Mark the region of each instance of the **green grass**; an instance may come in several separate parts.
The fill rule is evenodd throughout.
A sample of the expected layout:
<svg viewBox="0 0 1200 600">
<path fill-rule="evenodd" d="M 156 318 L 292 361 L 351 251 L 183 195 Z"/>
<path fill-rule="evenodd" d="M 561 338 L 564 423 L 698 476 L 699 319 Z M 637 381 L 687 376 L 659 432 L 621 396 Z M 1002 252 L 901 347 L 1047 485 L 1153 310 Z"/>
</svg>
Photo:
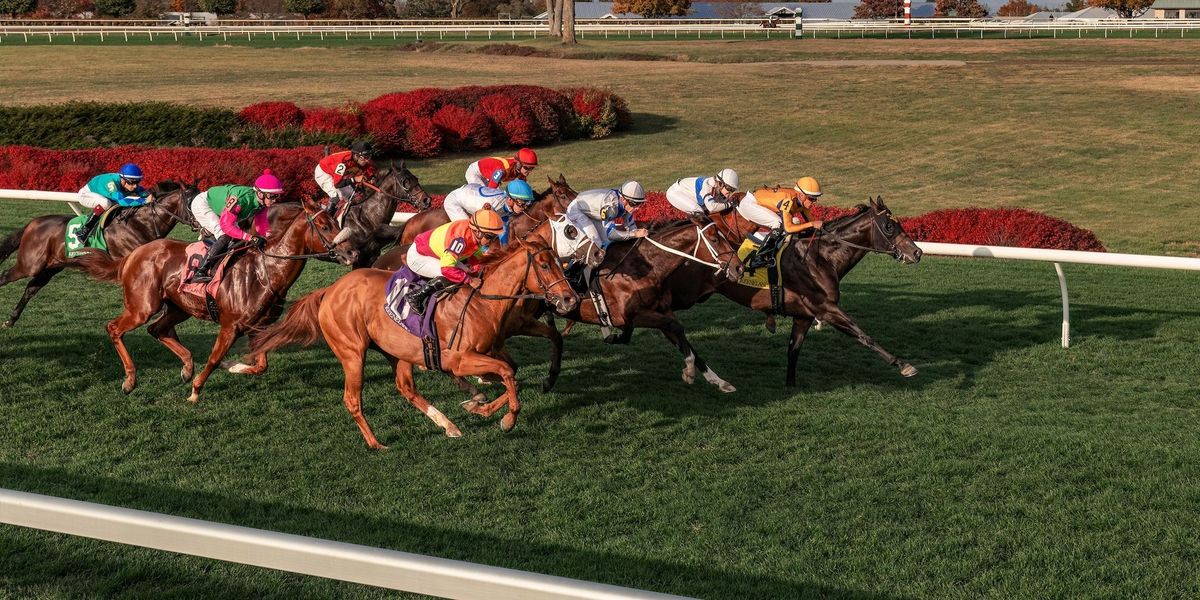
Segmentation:
<svg viewBox="0 0 1200 600">
<path fill-rule="evenodd" d="M 548 352 L 542 341 L 515 340 L 524 409 L 513 434 L 456 409 L 460 395 L 441 375 L 419 374 L 418 386 L 463 429 L 466 437 L 452 441 L 397 396 L 383 361 L 370 361 L 366 414 L 389 453 L 369 453 L 340 402 L 341 370 L 326 348 L 282 353 L 262 379 L 215 374 L 200 405 L 187 405 L 176 358 L 140 329 L 126 338 L 141 369 L 139 390 L 120 394 L 121 370 L 102 325 L 121 311 L 119 291 L 67 272 L 36 298 L 15 330 L 0 330 L 0 486 L 706 598 L 884 597 L 1196 597 L 1198 444 L 1194 354 L 1200 323 L 1196 274 L 1068 265 L 1075 344 L 1058 348 L 1060 309 L 1054 272 L 1049 264 L 930 258 L 911 268 L 872 256 L 846 278 L 844 305 L 879 342 L 922 370 L 908 381 L 841 333 L 814 331 L 803 349 L 797 390 L 783 387 L 785 335 L 765 333 L 759 316 L 719 298 L 681 315 L 697 348 L 739 391 L 732 395 L 679 381 L 680 357 L 656 332 L 638 332 L 631 347 L 606 347 L 589 326 L 569 336 L 562 379 L 553 394 L 540 393 Z M 535 59 L 353 47 L 310 49 L 132 47 L 30 48 L 6 46 L 0 77 L 16 91 L 4 103 L 140 97 L 231 107 L 274 97 L 327 106 L 412 87 L 503 81 L 564 85 L 606 83 L 630 101 L 637 125 L 625 136 L 540 148 L 545 174 L 563 173 L 580 188 L 638 177 L 654 190 L 683 175 L 734 165 L 753 183 L 817 174 L 832 204 L 847 205 L 879 192 L 902 215 L 963 205 L 1016 205 L 1042 210 L 1092 229 L 1115 251 L 1195 253 L 1200 219 L 1194 196 L 1197 79 L 1190 41 L 849 41 L 649 43 L 585 44 L 577 52 L 684 53 L 689 62 Z M 0 530 L 0 595 L 19 597 L 379 597 L 380 590 L 5 527 Z M 413 165 L 428 189 L 444 192 L 460 177 L 468 156 L 450 156 Z M 9 232 L 33 215 L 65 210 L 55 203 L 4 203 L 0 232 Z M 202 360 L 216 333 L 208 323 L 182 325 L 182 339 Z M 293 291 L 292 298 L 334 279 L 341 269 L 314 263 Z M 966 60 L 962 67 L 877 66 L 876 59 Z M 12 307 L 22 288 L 0 288 L 0 311 Z M 129 68 L 122 78 L 97 77 L 119 63 Z"/>
</svg>

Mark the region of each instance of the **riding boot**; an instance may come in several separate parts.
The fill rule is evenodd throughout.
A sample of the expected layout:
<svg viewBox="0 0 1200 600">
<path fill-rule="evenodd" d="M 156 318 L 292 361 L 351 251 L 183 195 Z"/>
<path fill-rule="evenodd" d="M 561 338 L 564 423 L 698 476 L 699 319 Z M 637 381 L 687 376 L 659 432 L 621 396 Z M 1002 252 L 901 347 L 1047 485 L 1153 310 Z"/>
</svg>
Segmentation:
<svg viewBox="0 0 1200 600">
<path fill-rule="evenodd" d="M 327 204 L 326 212 L 331 215 L 336 215 L 340 204 L 340 197 L 330 197 Z"/>
<path fill-rule="evenodd" d="M 764 240 L 757 252 L 749 260 L 746 264 L 747 268 L 757 268 L 765 266 L 769 267 L 774 266 L 776 252 L 781 242 L 786 234 L 783 229 L 777 228 L 770 231 Z"/>
<path fill-rule="evenodd" d="M 584 274 L 585 266 L 582 262 L 576 261 L 572 261 L 564 270 L 564 274 L 568 282 L 575 291 L 579 293 L 587 292 L 589 287 L 589 282 L 585 281 L 583 276 Z"/>
<path fill-rule="evenodd" d="M 188 283 L 205 283 L 210 282 L 213 278 L 211 272 L 216 262 L 226 251 L 231 242 L 231 238 L 226 235 L 221 235 L 216 239 L 212 245 L 208 247 L 206 254 L 189 279 Z"/>
<path fill-rule="evenodd" d="M 94 208 L 86 221 L 76 232 L 76 237 L 80 245 L 85 245 L 92 232 L 95 228 L 100 218 L 104 211 L 100 206 Z"/>
<path fill-rule="evenodd" d="M 420 314 L 424 314 L 428 299 L 435 293 L 447 287 L 450 282 L 444 277 L 437 277 L 430 280 L 424 285 L 414 290 L 410 290 L 406 295 L 406 299 L 410 306 Z"/>
</svg>

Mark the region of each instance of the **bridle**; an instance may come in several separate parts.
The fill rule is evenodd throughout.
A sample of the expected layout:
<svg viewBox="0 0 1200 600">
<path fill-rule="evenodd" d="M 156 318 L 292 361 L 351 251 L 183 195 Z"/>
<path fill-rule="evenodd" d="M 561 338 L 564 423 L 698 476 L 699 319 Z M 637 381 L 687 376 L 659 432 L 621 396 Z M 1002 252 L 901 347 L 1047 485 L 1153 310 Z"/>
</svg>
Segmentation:
<svg viewBox="0 0 1200 600">
<path fill-rule="evenodd" d="M 560 283 L 566 282 L 566 275 L 548 283 L 546 283 L 539 269 L 535 269 L 534 274 L 542 293 L 532 293 L 509 295 L 486 294 L 480 291 L 476 292 L 481 299 L 494 300 L 545 300 L 545 293 L 549 292 L 552 287 Z M 528 279 L 529 272 L 533 267 L 536 257 L 543 253 L 551 253 L 551 261 L 558 260 L 554 250 L 549 246 L 544 246 L 536 250 L 531 250 L 525 242 L 521 241 L 522 245 L 526 252 L 527 258 L 525 271 L 522 277 L 523 281 Z"/>
<path fill-rule="evenodd" d="M 879 210 L 874 212 L 872 219 L 873 228 L 888 241 L 888 245 L 883 249 L 865 246 L 851 242 L 820 230 L 817 235 L 828 237 L 829 241 L 869 252 L 887 254 L 898 260 L 902 259 L 898 244 L 898 238 L 902 230 L 891 216 L 887 210 Z"/>
<path fill-rule="evenodd" d="M 365 187 L 388 198 L 407 204 L 415 208 L 419 208 L 418 204 L 413 198 L 414 193 L 413 191 L 417 186 L 416 178 L 411 175 L 411 173 L 405 174 L 402 170 L 400 175 L 394 175 L 397 171 L 393 170 L 389 172 L 389 176 L 396 176 L 400 180 L 399 184 L 405 195 L 404 197 L 397 196 L 383 190 L 365 179 L 356 186 L 356 191 L 349 203 L 350 207 L 358 206 L 366 202 L 371 197 L 364 197 L 356 201 L 355 199 L 361 197 L 361 187 Z"/>
<path fill-rule="evenodd" d="M 325 237 L 315 224 L 315 220 L 316 216 L 305 211 L 305 215 L 308 229 L 315 234 L 318 239 L 327 252 L 322 253 L 301 254 L 293 255 L 277 255 L 269 253 L 265 249 L 260 251 L 261 254 L 270 258 L 289 260 L 305 260 L 311 258 L 328 258 L 332 260 L 336 260 L 336 244 Z"/>
</svg>

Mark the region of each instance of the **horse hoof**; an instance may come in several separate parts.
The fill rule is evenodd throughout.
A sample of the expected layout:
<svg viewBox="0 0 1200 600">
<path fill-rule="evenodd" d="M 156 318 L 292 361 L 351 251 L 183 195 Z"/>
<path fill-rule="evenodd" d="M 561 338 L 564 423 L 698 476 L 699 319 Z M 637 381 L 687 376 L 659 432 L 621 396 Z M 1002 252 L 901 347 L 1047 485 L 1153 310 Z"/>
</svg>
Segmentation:
<svg viewBox="0 0 1200 600">
<path fill-rule="evenodd" d="M 721 392 L 727 393 L 731 393 L 736 392 L 736 388 L 731 384 L 727 382 L 722 382 L 717 386 Z"/>
<path fill-rule="evenodd" d="M 694 383 L 695 377 L 694 371 L 692 372 L 685 368 L 681 373 L 682 379 L 685 383 L 690 385 Z"/>
<path fill-rule="evenodd" d="M 1 324 L 0 323 L 0 328 L 8 329 L 13 327 L 15 324 L 12 320 L 8 320 Z"/>
<path fill-rule="evenodd" d="M 194 404 L 198 402 L 199 398 L 198 392 L 195 391 L 194 390 L 188 398 L 187 401 Z"/>
<path fill-rule="evenodd" d="M 388 446 L 377 443 L 375 444 L 369 445 L 369 449 L 373 451 L 386 451 L 390 448 Z"/>
<path fill-rule="evenodd" d="M 487 396 L 484 393 L 480 392 L 472 396 L 471 401 L 479 405 L 485 404 L 488 400 Z"/>
<path fill-rule="evenodd" d="M 185 383 L 189 382 L 193 377 L 194 374 L 192 368 L 182 368 L 180 374 L 181 380 Z"/>
<path fill-rule="evenodd" d="M 458 438 L 462 437 L 462 433 L 457 427 L 451 426 L 445 430 L 446 437 L 453 438 Z"/>
<path fill-rule="evenodd" d="M 227 367 L 229 372 L 235 374 L 248 374 L 252 372 L 253 368 L 251 365 L 247 365 L 239 362 Z"/>
<path fill-rule="evenodd" d="M 907 378 L 913 377 L 918 374 L 918 370 L 910 364 L 902 363 L 900 371 L 901 375 Z"/>
<path fill-rule="evenodd" d="M 123 383 L 122 387 L 122 391 L 126 394 L 130 394 L 136 386 L 136 381 L 128 380 Z"/>
<path fill-rule="evenodd" d="M 767 331 L 773 335 L 776 331 L 776 321 L 774 315 L 768 315 L 764 324 Z"/>
<path fill-rule="evenodd" d="M 516 415 L 510 412 L 506 414 L 502 419 L 500 425 L 501 430 L 506 433 L 511 431 L 515 427 L 517 418 Z"/>
<path fill-rule="evenodd" d="M 814 330 L 819 331 L 823 329 L 823 323 L 822 321 L 818 319 L 814 319 L 814 323 L 813 328 Z"/>
</svg>

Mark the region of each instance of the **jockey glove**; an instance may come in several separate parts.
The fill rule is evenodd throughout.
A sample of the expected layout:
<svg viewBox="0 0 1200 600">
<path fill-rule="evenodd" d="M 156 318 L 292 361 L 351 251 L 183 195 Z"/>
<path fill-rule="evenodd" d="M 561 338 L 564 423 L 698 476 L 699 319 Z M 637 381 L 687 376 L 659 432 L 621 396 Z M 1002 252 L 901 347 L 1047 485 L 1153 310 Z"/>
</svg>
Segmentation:
<svg viewBox="0 0 1200 600">
<path fill-rule="evenodd" d="M 251 245 L 255 247 L 257 250 L 262 251 L 265 249 L 267 243 L 266 239 L 260 236 L 253 236 L 250 241 Z"/>
</svg>

